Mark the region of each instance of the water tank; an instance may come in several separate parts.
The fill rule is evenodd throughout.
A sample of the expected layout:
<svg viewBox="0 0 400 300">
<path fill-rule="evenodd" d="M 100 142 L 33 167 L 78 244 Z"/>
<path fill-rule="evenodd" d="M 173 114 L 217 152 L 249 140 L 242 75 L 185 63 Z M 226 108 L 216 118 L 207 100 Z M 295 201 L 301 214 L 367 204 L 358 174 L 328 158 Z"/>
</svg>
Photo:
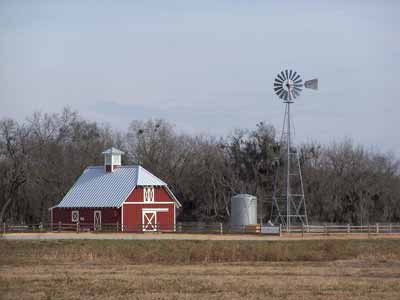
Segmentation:
<svg viewBox="0 0 400 300">
<path fill-rule="evenodd" d="M 245 228 L 242 226 L 253 224 L 257 224 L 257 199 L 255 196 L 247 194 L 239 194 L 231 197 L 231 225 L 234 229 L 238 229 Z"/>
</svg>

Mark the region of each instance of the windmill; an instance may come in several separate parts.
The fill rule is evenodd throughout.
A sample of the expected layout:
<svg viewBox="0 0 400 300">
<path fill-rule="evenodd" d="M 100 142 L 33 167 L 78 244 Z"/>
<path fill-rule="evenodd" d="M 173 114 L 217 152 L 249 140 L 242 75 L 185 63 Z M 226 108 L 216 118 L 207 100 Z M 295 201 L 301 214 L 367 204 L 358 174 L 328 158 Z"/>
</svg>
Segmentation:
<svg viewBox="0 0 400 300">
<path fill-rule="evenodd" d="M 297 149 L 293 144 L 293 134 L 292 132 L 293 124 L 290 113 L 290 105 L 293 104 L 295 99 L 300 96 L 303 87 L 315 90 L 318 90 L 318 78 L 303 82 L 300 75 L 296 72 L 292 70 L 284 70 L 279 73 L 275 79 L 273 86 L 275 94 L 282 100 L 285 105 L 285 112 L 282 133 L 279 146 L 279 158 L 276 162 L 276 166 L 273 191 L 271 217 L 272 222 L 281 224 L 289 233 L 291 225 L 308 225 L 307 213 L 304 192 L 303 180 L 301 170 L 299 155 Z"/>
</svg>

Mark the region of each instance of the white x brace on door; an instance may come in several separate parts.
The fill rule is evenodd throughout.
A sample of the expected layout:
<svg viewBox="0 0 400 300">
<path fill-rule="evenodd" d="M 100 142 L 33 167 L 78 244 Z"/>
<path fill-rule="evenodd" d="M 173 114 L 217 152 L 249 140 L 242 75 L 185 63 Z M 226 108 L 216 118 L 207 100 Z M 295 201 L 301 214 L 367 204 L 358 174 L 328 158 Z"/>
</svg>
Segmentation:
<svg viewBox="0 0 400 300">
<path fill-rule="evenodd" d="M 157 212 L 152 210 L 143 210 L 142 213 L 142 217 L 143 231 L 157 231 Z"/>
</svg>

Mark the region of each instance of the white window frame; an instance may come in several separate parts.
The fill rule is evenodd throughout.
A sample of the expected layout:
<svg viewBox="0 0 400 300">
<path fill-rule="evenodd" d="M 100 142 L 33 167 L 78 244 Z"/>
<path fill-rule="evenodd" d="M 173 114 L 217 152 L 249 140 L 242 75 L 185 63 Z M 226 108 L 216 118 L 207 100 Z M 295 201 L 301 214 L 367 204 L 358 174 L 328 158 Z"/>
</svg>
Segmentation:
<svg viewBox="0 0 400 300">
<path fill-rule="evenodd" d="M 101 230 L 102 220 L 102 211 L 100 210 L 95 210 L 94 213 L 93 221 L 94 225 L 94 229 L 95 231 L 97 230 Z M 99 217 L 98 216 L 99 224 L 96 224 L 96 217 L 97 213 Z"/>
<path fill-rule="evenodd" d="M 148 187 L 144 187 L 143 190 L 143 202 L 148 203 L 153 203 L 154 201 L 155 196 L 154 187 L 150 186 Z"/>
<path fill-rule="evenodd" d="M 79 222 L 79 210 L 72 210 L 71 214 L 71 218 L 72 222 L 76 222 L 75 223 Z"/>
</svg>

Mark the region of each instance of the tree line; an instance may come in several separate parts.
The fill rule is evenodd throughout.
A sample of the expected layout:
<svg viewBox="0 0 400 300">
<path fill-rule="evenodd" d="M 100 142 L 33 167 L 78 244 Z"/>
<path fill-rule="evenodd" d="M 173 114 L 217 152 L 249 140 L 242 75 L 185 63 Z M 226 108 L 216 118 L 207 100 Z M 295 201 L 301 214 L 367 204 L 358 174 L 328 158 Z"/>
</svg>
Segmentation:
<svg viewBox="0 0 400 300">
<path fill-rule="evenodd" d="M 50 215 L 48 209 L 59 202 L 87 166 L 103 164 L 102 151 L 111 145 L 124 151 L 123 164 L 139 164 L 167 182 L 183 206 L 178 215 L 178 221 L 229 221 L 231 196 L 240 193 L 257 195 L 259 220 L 268 221 L 270 216 L 274 176 L 279 158 L 279 147 L 277 133 L 273 126 L 261 122 L 252 129 L 238 129 L 228 136 L 219 138 L 205 135 L 191 135 L 179 132 L 172 124 L 164 120 L 132 121 L 126 131 L 116 130 L 107 125 L 83 119 L 76 111 L 66 108 L 59 114 L 34 113 L 23 122 L 10 119 L 0 119 L 0 222 L 31 223 L 48 222 Z M 356 145 L 351 140 L 345 139 L 328 145 L 316 143 L 304 144 L 299 147 L 299 154 L 303 175 L 308 216 L 311 223 L 340 223 L 363 224 L 375 222 L 400 222 L 400 173 L 399 162 L 393 155 L 367 150 L 364 146 Z"/>
</svg>

